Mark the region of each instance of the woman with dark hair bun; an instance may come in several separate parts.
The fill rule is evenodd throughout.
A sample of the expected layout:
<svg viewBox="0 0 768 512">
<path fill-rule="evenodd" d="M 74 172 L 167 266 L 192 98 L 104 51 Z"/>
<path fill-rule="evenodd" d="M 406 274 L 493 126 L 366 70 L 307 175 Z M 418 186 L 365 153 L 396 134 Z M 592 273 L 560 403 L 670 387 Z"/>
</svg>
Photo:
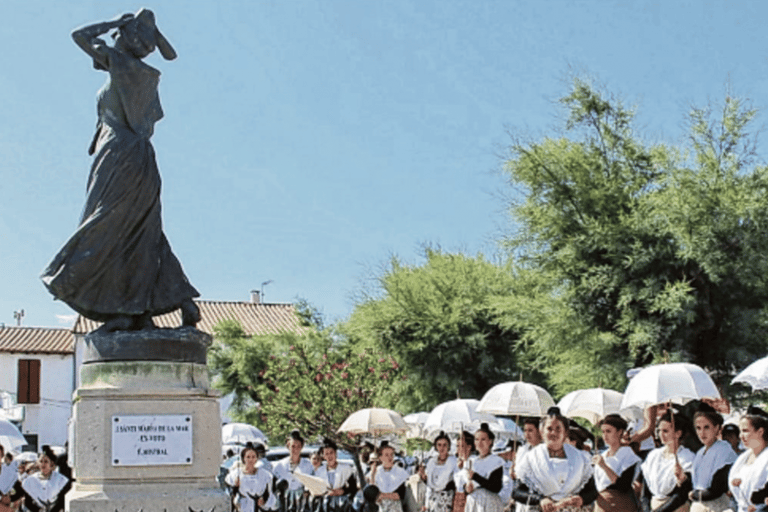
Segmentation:
<svg viewBox="0 0 768 512">
<path fill-rule="evenodd" d="M 768 448 L 768 414 L 758 408 L 750 406 L 740 421 L 741 439 L 747 449 L 735 461 L 729 473 L 729 489 L 738 506 L 738 512 L 766 511 L 766 501 L 768 497 Z"/>
<path fill-rule="evenodd" d="M 475 446 L 478 454 L 471 459 L 471 464 L 468 470 L 468 482 L 463 486 L 467 495 L 465 512 L 503 512 L 504 504 L 499 495 L 503 485 L 504 460 L 500 457 L 491 453 L 495 436 L 486 422 L 482 424 L 475 434 Z"/>
<path fill-rule="evenodd" d="M 469 468 L 471 464 L 470 458 L 475 449 L 474 440 L 474 436 L 470 433 L 466 431 L 462 431 L 457 442 L 457 470 L 454 474 L 454 484 L 456 489 L 453 501 L 452 512 L 464 512 L 466 504 L 467 495 L 465 491 L 465 484 L 469 482 Z"/>
<path fill-rule="evenodd" d="M 325 480 L 328 484 L 328 491 L 317 501 L 318 505 L 317 512 L 346 512 L 352 509 L 352 499 L 358 490 L 353 466 L 348 464 L 339 464 L 337 457 L 337 445 L 333 440 L 326 438 L 323 444 L 323 455 L 326 463 L 315 470 L 315 476 Z"/>
<path fill-rule="evenodd" d="M 513 499 L 524 507 L 521 508 L 528 512 L 543 512 L 566 511 L 591 512 L 593 508 L 592 504 L 597 496 L 592 468 L 587 454 L 566 443 L 569 420 L 561 414 L 559 408 L 553 406 L 542 421 L 542 430 L 544 434 L 544 442 L 528 452 L 517 468 L 518 485 L 513 492 Z"/>
<path fill-rule="evenodd" d="M 382 441 L 377 451 L 378 458 L 378 462 L 371 471 L 371 483 L 379 489 L 378 504 L 381 512 L 403 512 L 402 501 L 405 497 L 405 484 L 410 474 L 402 468 L 394 464 L 395 460 L 395 449 L 386 441 Z"/>
<path fill-rule="evenodd" d="M 723 512 L 730 507 L 730 500 L 726 494 L 728 490 L 728 474 L 737 456 L 728 442 L 718 439 L 723 423 L 723 417 L 708 404 L 702 403 L 694 416 L 694 425 L 696 433 L 703 446 L 699 449 L 693 462 L 692 475 L 693 491 L 688 495 L 692 502 L 691 512 Z"/>
<path fill-rule="evenodd" d="M 680 443 L 687 431 L 688 421 L 685 417 L 668 409 L 658 422 L 658 433 L 663 446 L 651 451 L 641 466 L 640 482 L 644 483 L 641 498 L 641 503 L 644 509 L 654 512 L 685 512 L 689 510 L 689 493 L 692 489 L 691 478 L 692 467 L 695 455 Z"/>
<path fill-rule="evenodd" d="M 310 501 L 302 483 L 293 476 L 296 471 L 308 475 L 314 475 L 314 468 L 308 459 L 301 457 L 301 452 L 304 445 L 304 440 L 298 430 L 293 430 L 285 442 L 290 454 L 274 464 L 274 475 L 279 496 L 280 508 L 282 512 L 306 512 L 310 507 Z"/>
<path fill-rule="evenodd" d="M 38 461 L 39 471 L 25 478 L 22 483 L 22 488 L 25 495 L 24 506 L 31 512 L 37 512 L 43 509 L 47 512 L 64 512 L 64 495 L 63 490 L 69 480 L 55 470 L 58 458 L 49 446 L 45 444 L 42 448 Z"/>
<path fill-rule="evenodd" d="M 630 447 L 622 445 L 622 439 L 628 425 L 627 421 L 617 414 L 609 414 L 598 423 L 607 449 L 593 457 L 595 483 L 598 494 L 595 507 L 595 512 L 636 512 L 637 506 L 632 485 L 640 459 Z"/>
<path fill-rule="evenodd" d="M 242 512 L 254 512 L 258 510 L 274 510 L 277 504 L 272 489 L 273 475 L 265 469 L 257 467 L 259 449 L 262 445 L 249 442 L 240 452 L 241 465 L 232 468 L 224 481 L 233 489 L 234 501 L 235 508 Z"/>
<path fill-rule="evenodd" d="M 434 441 L 433 446 L 437 453 L 437 457 L 431 457 L 427 462 L 426 467 L 422 466 L 419 471 L 419 475 L 426 485 L 425 510 L 429 512 L 451 512 L 455 488 L 453 477 L 457 467 L 457 458 L 449 454 L 451 443 L 447 435 L 442 430 Z"/>
</svg>

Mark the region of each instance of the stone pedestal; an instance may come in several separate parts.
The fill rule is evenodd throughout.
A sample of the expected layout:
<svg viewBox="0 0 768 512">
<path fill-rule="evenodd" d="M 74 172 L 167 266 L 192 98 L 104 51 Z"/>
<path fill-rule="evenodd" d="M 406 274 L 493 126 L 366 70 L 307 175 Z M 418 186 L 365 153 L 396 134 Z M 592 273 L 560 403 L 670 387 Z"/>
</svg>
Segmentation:
<svg viewBox="0 0 768 512">
<path fill-rule="evenodd" d="M 204 511 L 227 512 L 230 507 L 229 497 L 219 488 L 217 480 L 221 458 L 221 427 L 217 394 L 210 389 L 204 352 L 192 345 L 210 345 L 210 336 L 190 328 L 110 334 L 89 334 L 86 338 L 86 361 L 80 369 L 81 385 L 74 394 L 73 421 L 70 450 L 76 482 L 66 498 L 66 508 L 71 512 L 175 512 Z M 180 435 L 187 441 L 191 435 L 191 446 L 184 448 L 182 459 L 158 463 L 158 457 L 148 456 L 147 461 L 133 462 L 127 465 L 113 454 L 113 435 L 121 450 L 130 444 L 131 450 L 141 450 L 145 439 L 152 441 L 145 445 L 160 452 L 171 435 L 165 436 L 164 418 L 186 420 L 191 428 Z M 137 417 L 152 418 L 158 426 L 150 428 L 140 443 L 138 435 L 119 433 L 116 425 Z M 130 346 L 147 346 L 148 340 L 164 345 L 154 360 L 141 360 L 142 354 L 130 350 Z M 120 336 L 120 343 L 115 344 L 112 336 Z M 174 347 L 185 353 L 174 356 Z M 110 354 L 109 346 L 120 349 Z"/>
</svg>

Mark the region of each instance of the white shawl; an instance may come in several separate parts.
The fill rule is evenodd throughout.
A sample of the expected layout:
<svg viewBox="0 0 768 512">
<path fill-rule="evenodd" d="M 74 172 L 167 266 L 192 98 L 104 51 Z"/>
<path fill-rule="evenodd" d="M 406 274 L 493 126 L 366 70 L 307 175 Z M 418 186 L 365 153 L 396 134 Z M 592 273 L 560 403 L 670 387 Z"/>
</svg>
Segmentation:
<svg viewBox="0 0 768 512">
<path fill-rule="evenodd" d="M 579 493 L 593 475 L 592 467 L 590 461 L 585 453 L 568 444 L 563 445 L 566 456 L 567 466 L 567 472 L 563 473 L 558 477 L 554 462 L 550 457 L 546 444 L 542 443 L 530 450 L 520 462 L 517 474 L 518 479 L 527 485 L 531 490 L 556 501 Z"/>
<path fill-rule="evenodd" d="M 343 488 L 354 474 L 354 469 L 351 465 L 343 463 L 337 463 L 337 466 L 333 470 L 329 470 L 325 463 L 315 471 L 315 476 L 322 478 L 328 483 L 330 489 L 338 489 Z"/>
<path fill-rule="evenodd" d="M 666 447 L 661 447 L 651 451 L 641 466 L 645 482 L 654 497 L 662 498 L 669 496 L 677 485 L 677 480 L 675 476 L 675 458 L 669 454 Z M 681 466 L 685 472 L 691 472 L 692 466 L 695 455 L 688 449 L 682 446 L 678 448 L 678 459 Z"/>
<path fill-rule="evenodd" d="M 710 488 L 714 474 L 724 466 L 733 464 L 738 456 L 727 441 L 717 440 L 709 448 L 703 447 L 697 451 L 693 464 L 692 471 L 692 481 L 693 489 L 700 490 Z"/>
<path fill-rule="evenodd" d="M 608 450 L 605 450 L 602 455 L 608 467 L 619 477 L 630 467 L 641 461 L 632 449 L 626 446 L 621 446 L 613 456 L 608 456 Z M 611 481 L 606 472 L 599 466 L 595 466 L 594 470 L 595 482 L 598 492 L 601 492 L 611 485 Z"/>
<path fill-rule="evenodd" d="M 0 495 L 8 493 L 11 489 L 18 479 L 18 470 L 19 460 L 14 460 L 9 464 L 0 463 L 1 468 L 0 471 Z"/>
<path fill-rule="evenodd" d="M 729 473 L 729 488 L 738 505 L 738 512 L 746 512 L 752 504 L 750 500 L 752 493 L 762 488 L 768 480 L 768 448 L 764 448 L 752 464 L 747 464 L 747 461 L 752 452 L 751 448 L 740 455 L 734 463 Z M 741 484 L 737 487 L 733 486 L 733 479 L 742 479 Z M 764 507 L 758 506 L 757 510 L 764 510 Z"/>
<path fill-rule="evenodd" d="M 426 484 L 428 488 L 434 492 L 442 492 L 452 479 L 457 468 L 457 458 L 449 455 L 443 464 L 438 464 L 436 457 L 429 459 L 426 465 L 425 472 L 427 476 Z"/>
<path fill-rule="evenodd" d="M 22 488 L 29 494 L 37 505 L 44 508 L 56 500 L 59 493 L 68 482 L 68 478 L 62 475 L 57 471 L 53 471 L 48 479 L 42 479 L 40 471 L 23 480 Z"/>
<path fill-rule="evenodd" d="M 290 491 L 303 489 L 303 485 L 294 475 L 294 471 L 310 476 L 314 474 L 314 468 L 308 459 L 304 458 L 300 458 L 299 462 L 292 472 L 291 468 L 290 455 L 274 464 L 274 469 L 273 473 L 278 482 L 285 479 L 288 483 L 288 490 Z"/>
<path fill-rule="evenodd" d="M 409 477 L 409 473 L 399 466 L 395 465 L 387 471 L 382 467 L 378 467 L 376 470 L 375 481 L 374 483 L 382 493 L 394 493 Z"/>
</svg>

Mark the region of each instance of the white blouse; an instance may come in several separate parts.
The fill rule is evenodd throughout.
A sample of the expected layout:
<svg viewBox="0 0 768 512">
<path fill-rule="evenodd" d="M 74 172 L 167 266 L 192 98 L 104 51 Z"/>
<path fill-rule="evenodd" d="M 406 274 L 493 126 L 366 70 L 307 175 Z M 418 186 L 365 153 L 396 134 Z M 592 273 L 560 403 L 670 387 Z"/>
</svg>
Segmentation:
<svg viewBox="0 0 768 512">
<path fill-rule="evenodd" d="M 676 463 L 675 458 L 664 446 L 651 451 L 641 466 L 645 482 L 654 497 L 668 497 L 677 485 L 677 480 L 675 476 L 675 469 Z M 678 448 L 678 459 L 681 466 L 685 472 L 690 474 L 695 456 L 689 449 L 682 446 Z"/>
<path fill-rule="evenodd" d="M 299 480 L 294 477 L 294 471 L 307 475 L 314 475 L 314 469 L 310 461 L 305 458 L 301 458 L 298 464 L 294 466 L 290 463 L 290 456 L 280 460 L 274 464 L 274 475 L 278 482 L 285 479 L 288 483 L 288 490 L 291 491 L 303 489 L 303 485 Z"/>
<path fill-rule="evenodd" d="M 738 512 L 747 512 L 750 506 L 753 505 L 750 500 L 752 493 L 763 488 L 768 480 L 768 448 L 766 448 L 756 457 L 752 463 L 747 462 L 749 458 L 753 453 L 751 449 L 747 450 L 738 457 L 734 463 L 729 473 L 729 489 L 738 505 Z M 741 484 L 737 486 L 732 485 L 735 479 L 741 479 Z M 764 506 L 758 506 L 757 510 L 764 510 Z"/>
<path fill-rule="evenodd" d="M 692 471 L 692 481 L 693 489 L 698 490 L 708 489 L 711 485 L 714 474 L 724 466 L 731 465 L 736 461 L 737 455 L 733 450 L 731 445 L 727 442 L 722 440 L 717 440 L 709 448 L 703 447 L 697 451 L 693 464 Z"/>
<path fill-rule="evenodd" d="M 629 468 L 641 461 L 641 460 L 630 447 L 623 446 L 618 449 L 614 455 L 610 456 L 608 454 L 609 450 L 605 450 L 602 455 L 608 467 L 619 477 Z M 594 474 L 597 491 L 601 492 L 611 485 L 611 481 L 607 473 L 601 467 L 596 465 L 594 468 Z"/>
<path fill-rule="evenodd" d="M 265 502 L 264 509 L 275 510 L 277 503 L 272 488 L 272 482 L 273 478 L 272 474 L 263 469 L 257 469 L 255 474 L 244 473 L 242 466 L 231 469 L 224 481 L 231 486 L 236 486 L 239 478 L 239 507 L 242 512 L 255 512 L 255 501 L 249 496 L 263 496 L 266 490 L 270 493 Z"/>
</svg>

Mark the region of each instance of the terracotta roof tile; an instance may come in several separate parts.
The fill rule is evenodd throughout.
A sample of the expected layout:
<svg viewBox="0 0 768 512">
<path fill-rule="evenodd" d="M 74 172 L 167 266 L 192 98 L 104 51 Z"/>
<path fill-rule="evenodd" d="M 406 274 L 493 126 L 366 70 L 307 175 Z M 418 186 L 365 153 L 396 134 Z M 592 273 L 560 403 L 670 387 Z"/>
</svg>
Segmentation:
<svg viewBox="0 0 768 512">
<path fill-rule="evenodd" d="M 280 303 L 280 304 L 199 300 L 195 301 L 200 308 L 202 320 L 197 325 L 198 329 L 209 334 L 213 334 L 213 327 L 221 321 L 227 319 L 235 319 L 241 324 L 248 335 L 275 334 L 284 331 L 303 331 L 296 313 L 293 304 Z M 177 327 L 181 324 L 180 310 L 152 318 L 154 322 L 158 327 L 170 328 Z M 101 323 L 79 316 L 72 331 L 76 334 L 85 334 L 99 327 Z"/>
<path fill-rule="evenodd" d="M 70 329 L 64 328 L 49 328 L 27 327 L 3 326 L 0 330 L 0 352 L 14 352 L 48 354 L 72 354 L 74 350 L 74 338 Z"/>
</svg>

